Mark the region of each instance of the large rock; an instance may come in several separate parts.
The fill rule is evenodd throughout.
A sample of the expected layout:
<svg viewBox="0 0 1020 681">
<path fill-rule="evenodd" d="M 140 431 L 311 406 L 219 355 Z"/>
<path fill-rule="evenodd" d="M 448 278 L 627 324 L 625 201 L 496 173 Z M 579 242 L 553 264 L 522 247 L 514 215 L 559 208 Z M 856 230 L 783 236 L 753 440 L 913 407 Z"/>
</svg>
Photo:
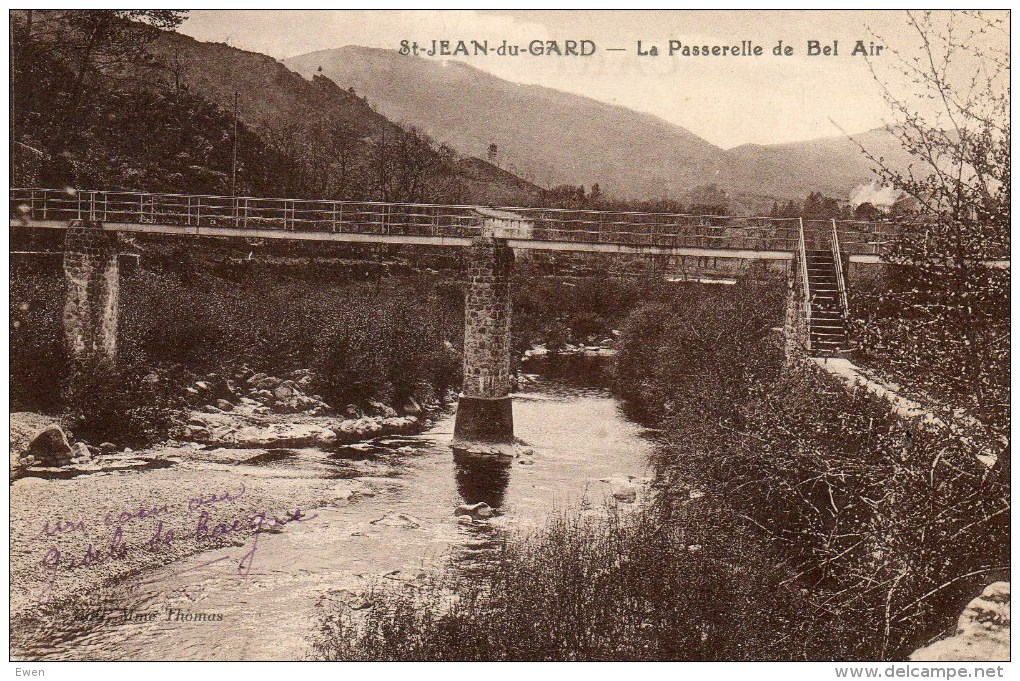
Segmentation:
<svg viewBox="0 0 1020 681">
<path fill-rule="evenodd" d="M 64 430 L 57 424 L 51 424 L 36 435 L 32 440 L 27 449 L 26 456 L 31 456 L 37 461 L 37 465 L 52 467 L 66 466 L 75 457 Z"/>
<path fill-rule="evenodd" d="M 960 616 L 955 634 L 916 651 L 908 657 L 912 661 L 1008 661 L 1010 657 L 1010 582 L 994 582 L 985 588 L 981 595 L 971 601 Z"/>
<path fill-rule="evenodd" d="M 468 516 L 473 520 L 479 520 L 491 518 L 493 515 L 493 509 L 485 502 L 480 502 L 473 504 L 465 504 L 458 506 L 454 513 L 455 516 Z"/>
<path fill-rule="evenodd" d="M 375 414 L 388 418 L 396 417 L 397 415 L 396 411 L 391 407 L 378 401 L 370 401 L 369 406 Z"/>
<path fill-rule="evenodd" d="M 71 463 L 78 464 L 82 464 L 90 462 L 92 458 L 92 453 L 88 446 L 85 443 L 79 442 L 71 446 L 72 454 Z"/>
<path fill-rule="evenodd" d="M 52 424 L 57 423 L 57 419 L 30 412 L 13 412 L 9 414 L 10 430 L 10 454 L 12 463 L 26 454 L 31 443 L 38 434 Z"/>
</svg>

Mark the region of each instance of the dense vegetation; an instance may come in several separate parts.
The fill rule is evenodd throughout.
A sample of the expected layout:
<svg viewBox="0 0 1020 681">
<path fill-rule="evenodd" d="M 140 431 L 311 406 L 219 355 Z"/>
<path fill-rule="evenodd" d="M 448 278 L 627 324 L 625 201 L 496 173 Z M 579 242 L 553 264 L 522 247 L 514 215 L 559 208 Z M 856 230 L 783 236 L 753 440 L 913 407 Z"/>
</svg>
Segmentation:
<svg viewBox="0 0 1020 681">
<path fill-rule="evenodd" d="M 327 659 L 886 659 L 903 657 L 950 624 L 976 587 L 1008 571 L 1009 481 L 978 463 L 975 444 L 892 414 L 887 403 L 866 393 L 851 393 L 819 370 L 783 364 L 782 344 L 773 329 L 781 317 L 774 283 L 746 280 L 735 289 L 694 291 L 674 302 L 657 301 L 634 311 L 624 328 L 625 342 L 617 361 L 617 390 L 666 429 L 657 454 L 656 498 L 652 505 L 634 514 L 614 511 L 600 517 L 575 511 L 554 519 L 543 533 L 506 536 L 486 580 L 469 584 L 452 573 L 435 577 L 423 590 L 380 589 L 368 614 L 340 610 L 323 621 L 318 652 Z"/>
<path fill-rule="evenodd" d="M 121 272 L 118 364 L 86 372 L 72 371 L 64 343 L 61 317 L 65 289 L 58 257 L 29 256 L 17 262 L 11 280 L 12 409 L 57 413 L 69 411 L 81 425 L 75 432 L 88 440 L 145 443 L 167 438 L 185 406 L 186 385 L 208 374 L 231 375 L 242 367 L 279 376 L 310 368 L 316 378 L 310 390 L 336 409 L 375 400 L 399 407 L 410 397 L 428 401 L 442 398 L 461 381 L 460 350 L 463 342 L 463 284 L 458 272 L 419 275 L 406 256 L 377 263 L 350 249 L 316 247 L 309 259 L 306 247 L 279 246 L 247 248 L 213 240 L 185 244 L 171 239 L 139 242 L 140 266 Z M 656 295 L 657 287 L 637 280 L 543 278 L 523 264 L 517 270 L 514 286 L 513 344 L 519 353 L 535 342 L 597 342 L 621 325 L 626 315 L 643 297 Z"/>
</svg>

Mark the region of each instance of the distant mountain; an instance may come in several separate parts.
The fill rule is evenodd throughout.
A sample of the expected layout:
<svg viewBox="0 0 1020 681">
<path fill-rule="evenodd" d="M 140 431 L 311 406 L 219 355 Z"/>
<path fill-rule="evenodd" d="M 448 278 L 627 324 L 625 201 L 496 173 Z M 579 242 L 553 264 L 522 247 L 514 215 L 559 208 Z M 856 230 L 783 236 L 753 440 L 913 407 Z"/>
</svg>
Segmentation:
<svg viewBox="0 0 1020 681">
<path fill-rule="evenodd" d="M 390 120 L 414 125 L 466 155 L 483 155 L 494 142 L 505 165 L 513 164 L 525 179 L 544 186 L 601 183 L 617 195 L 636 199 L 678 194 L 695 185 L 712 182 L 716 172 L 727 168 L 727 153 L 685 129 L 648 114 L 543 87 L 513 83 L 458 62 L 443 63 L 399 55 L 396 51 L 358 47 L 346 47 L 307 54 L 285 60 L 286 65 L 309 79 L 321 73 L 345 88 L 352 87 Z"/>
<path fill-rule="evenodd" d="M 723 183 L 730 189 L 742 188 L 746 193 L 802 198 L 813 190 L 840 199 L 848 198 L 853 189 L 870 182 L 875 176 L 872 171 L 876 164 L 862 152 L 862 148 L 876 158 L 880 158 L 892 168 L 905 169 L 915 161 L 900 145 L 897 139 L 883 127 L 849 137 L 840 136 L 776 145 L 745 144 L 728 150 L 733 164 L 729 175 Z"/>
<path fill-rule="evenodd" d="M 391 50 L 351 46 L 306 54 L 285 60 L 286 65 L 309 79 L 324 74 L 343 88 L 352 88 L 388 119 L 416 126 L 466 155 L 484 154 L 494 142 L 505 165 L 512 165 L 523 178 L 547 188 L 559 184 L 599 184 L 604 192 L 616 198 L 683 198 L 697 187 L 715 183 L 735 197 L 752 197 L 744 205 L 763 205 L 766 200 L 800 198 L 815 190 L 844 200 L 853 189 L 872 180 L 871 163 L 847 136 L 776 145 L 744 145 L 725 151 L 677 125 L 651 115 L 548 88 L 510 82 L 457 61 L 443 62 L 403 56 Z M 884 129 L 856 136 L 870 151 L 903 168 L 910 159 Z"/>
<path fill-rule="evenodd" d="M 232 112 L 236 92 L 238 117 L 272 145 L 284 150 L 309 143 L 324 145 L 328 143 L 328 131 L 338 126 L 353 132 L 360 140 L 353 152 L 352 165 L 369 163 L 371 140 L 387 135 L 393 140 L 399 127 L 347 86 L 340 87 L 331 79 L 315 73 L 307 79 L 267 55 L 242 50 L 220 43 L 201 42 L 176 32 L 165 32 L 146 48 L 150 58 L 140 75 L 136 66 L 133 75 L 152 83 L 159 81 L 167 88 L 179 85 L 212 102 L 225 112 Z M 458 161 L 455 171 L 460 177 L 459 201 L 474 203 L 492 203 L 539 202 L 542 190 L 507 171 L 470 156 Z M 280 168 L 282 175 L 294 175 L 294 169 Z"/>
</svg>

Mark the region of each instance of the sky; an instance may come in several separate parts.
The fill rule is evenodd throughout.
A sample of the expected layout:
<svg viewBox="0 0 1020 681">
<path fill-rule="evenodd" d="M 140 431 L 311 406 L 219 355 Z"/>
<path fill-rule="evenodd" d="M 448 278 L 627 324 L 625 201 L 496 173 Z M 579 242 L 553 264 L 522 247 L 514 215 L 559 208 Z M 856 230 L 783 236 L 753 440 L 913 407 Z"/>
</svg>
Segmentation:
<svg viewBox="0 0 1020 681">
<path fill-rule="evenodd" d="M 592 57 L 518 56 L 459 56 L 454 58 L 508 80 L 551 87 L 652 114 L 686 128 L 723 149 L 746 143 L 772 144 L 867 131 L 892 119 L 872 72 L 891 76 L 896 59 L 890 47 L 908 56 L 919 54 L 919 40 L 902 11 L 670 11 L 456 10 L 434 11 L 370 10 L 194 10 L 179 30 L 199 40 L 220 42 L 283 59 L 309 52 L 352 45 L 398 49 L 404 40 L 426 44 L 433 40 L 472 40 L 527 45 L 534 40 L 591 40 L 597 49 Z M 762 57 L 686 57 L 666 54 L 671 40 L 686 45 L 740 45 L 745 39 L 764 49 Z M 884 46 L 882 53 L 869 59 L 850 55 L 857 41 Z M 838 40 L 838 56 L 807 55 L 808 40 L 827 46 Z M 773 50 L 779 41 L 795 50 L 792 56 L 774 56 Z M 659 56 L 638 56 L 638 40 L 646 52 L 656 45 Z M 987 40 L 1009 39 L 996 34 Z"/>
</svg>

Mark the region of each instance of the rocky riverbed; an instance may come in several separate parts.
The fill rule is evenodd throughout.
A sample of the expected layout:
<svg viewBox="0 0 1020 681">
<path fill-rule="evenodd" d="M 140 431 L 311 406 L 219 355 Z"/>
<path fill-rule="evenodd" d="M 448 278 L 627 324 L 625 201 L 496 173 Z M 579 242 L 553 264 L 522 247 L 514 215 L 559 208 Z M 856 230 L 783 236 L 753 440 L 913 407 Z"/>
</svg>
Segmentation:
<svg viewBox="0 0 1020 681">
<path fill-rule="evenodd" d="M 377 581 L 412 580 L 429 564 L 458 549 L 468 557 L 483 554 L 506 525 L 542 525 L 551 512 L 581 501 L 598 508 L 603 499 L 635 507 L 647 490 L 646 465 L 650 444 L 604 391 L 560 389 L 533 377 L 530 389 L 515 396 L 515 424 L 528 455 L 496 457 L 450 452 L 453 418 L 449 412 L 418 416 L 418 434 L 380 434 L 357 442 L 322 444 L 318 434 L 349 422 L 410 418 L 406 416 L 343 416 L 268 413 L 237 400 L 223 413 L 195 410 L 212 436 L 228 435 L 220 428 L 235 428 L 235 442 L 169 442 L 140 451 L 93 454 L 101 469 L 65 478 L 30 474 L 12 483 L 12 654 L 17 659 L 298 659 L 307 654 L 307 638 L 322 609 Z M 223 616 L 223 623 L 169 620 L 176 613 Z M 317 439 L 309 446 L 282 446 L 300 428 Z M 145 466 L 112 468 L 107 460 L 147 461 Z M 262 440 L 249 436 L 247 427 L 274 434 Z M 129 620 L 157 613 L 158 622 Z"/>
</svg>

